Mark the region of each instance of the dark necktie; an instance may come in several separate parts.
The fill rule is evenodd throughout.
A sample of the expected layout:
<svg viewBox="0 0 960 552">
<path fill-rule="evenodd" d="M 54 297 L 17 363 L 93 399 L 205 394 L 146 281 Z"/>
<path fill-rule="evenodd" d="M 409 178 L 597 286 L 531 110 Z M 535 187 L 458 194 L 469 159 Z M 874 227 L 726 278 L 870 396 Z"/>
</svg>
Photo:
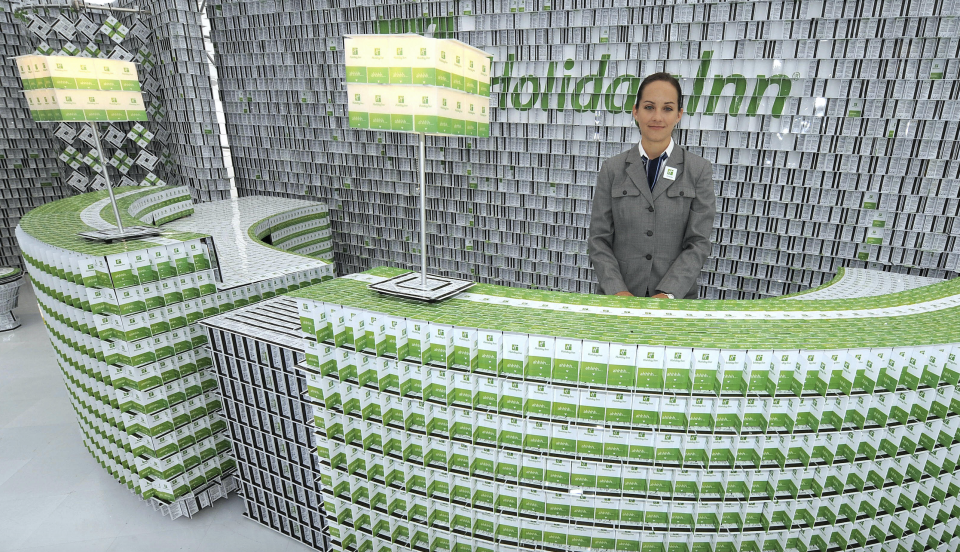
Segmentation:
<svg viewBox="0 0 960 552">
<path fill-rule="evenodd" d="M 652 192 L 655 186 L 661 163 L 665 160 L 666 152 L 654 160 L 646 159 L 646 170 L 650 189 Z"/>
</svg>

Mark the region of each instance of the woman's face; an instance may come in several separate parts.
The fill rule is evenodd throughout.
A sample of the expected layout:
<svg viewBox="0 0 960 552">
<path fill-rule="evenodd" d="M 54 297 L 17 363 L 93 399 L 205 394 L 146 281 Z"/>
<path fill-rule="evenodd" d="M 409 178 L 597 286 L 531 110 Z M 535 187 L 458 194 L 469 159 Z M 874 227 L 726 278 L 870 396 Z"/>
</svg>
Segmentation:
<svg viewBox="0 0 960 552">
<path fill-rule="evenodd" d="M 678 95 L 676 89 L 671 83 L 663 81 L 654 81 L 645 87 L 639 104 L 633 108 L 633 116 L 637 122 L 643 137 L 654 142 L 668 141 L 673 130 L 680 120 L 683 111 L 678 104 Z"/>
</svg>

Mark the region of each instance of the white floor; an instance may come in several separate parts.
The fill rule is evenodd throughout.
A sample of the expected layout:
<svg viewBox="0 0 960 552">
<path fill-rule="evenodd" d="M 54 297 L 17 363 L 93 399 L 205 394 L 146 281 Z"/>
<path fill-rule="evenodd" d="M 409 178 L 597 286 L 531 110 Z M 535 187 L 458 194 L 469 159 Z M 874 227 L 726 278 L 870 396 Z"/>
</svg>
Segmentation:
<svg viewBox="0 0 960 552">
<path fill-rule="evenodd" d="M 0 552 L 24 551 L 97 552 L 152 548 L 182 551 L 226 552 L 263 551 L 308 551 L 307 547 L 243 517 L 243 502 L 234 495 L 203 510 L 192 519 L 169 520 L 116 482 L 85 449 L 31 289 L 28 283 L 21 290 L 19 309 L 15 310 L 23 325 L 16 330 L 0 333 Z"/>
</svg>

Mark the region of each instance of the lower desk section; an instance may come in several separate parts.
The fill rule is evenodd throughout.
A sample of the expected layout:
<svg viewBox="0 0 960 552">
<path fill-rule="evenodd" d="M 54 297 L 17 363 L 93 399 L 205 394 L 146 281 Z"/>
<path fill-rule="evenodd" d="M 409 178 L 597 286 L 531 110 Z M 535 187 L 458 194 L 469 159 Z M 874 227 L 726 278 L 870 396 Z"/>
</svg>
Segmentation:
<svg viewBox="0 0 960 552">
<path fill-rule="evenodd" d="M 747 305 L 675 302 L 677 316 L 695 312 L 705 330 L 737 309 L 773 313 L 770 319 L 791 320 L 806 310 L 829 317 L 840 309 L 876 317 L 878 327 L 915 322 L 918 332 L 895 334 L 899 343 L 866 333 L 840 334 L 829 343 L 799 344 L 811 335 L 780 333 L 763 313 L 756 325 L 750 315 L 714 347 L 652 344 L 607 320 L 603 297 L 578 324 L 553 324 L 545 307 L 578 298 L 559 293 L 524 299 L 523 291 L 481 286 L 441 304 L 425 305 L 379 296 L 365 289 L 365 283 L 393 275 L 387 268 L 298 290 L 296 301 L 284 297 L 206 320 L 251 516 L 290 535 L 293 526 L 316 528 L 333 550 L 493 552 L 599 550 L 655 552 L 867 551 L 957 550 L 960 512 L 960 394 L 956 358 L 958 340 L 951 324 L 934 325 L 922 317 L 899 320 L 888 310 L 925 304 L 945 322 L 956 316 L 956 283 L 937 285 L 857 303 L 771 301 Z M 613 350 L 655 349 L 654 362 L 635 353 L 626 371 Z M 611 348 L 600 368 L 589 358 L 604 341 Z M 481 357 L 476 341 L 482 334 L 498 344 Z M 304 487 L 306 501 L 299 497 L 297 483 L 312 478 L 320 485 Z M 620 334 L 585 333 L 603 325 Z M 317 457 L 307 460 L 307 442 L 312 443 Z M 490 309 L 494 300 L 515 310 Z M 537 331 L 514 328 L 519 319 Z M 856 327 L 856 314 L 840 323 Z M 541 342 L 552 341 L 549 356 Z"/>
<path fill-rule="evenodd" d="M 305 358 L 299 338 L 299 323 L 296 317 L 296 302 L 282 297 L 227 314 L 204 320 L 229 425 L 247 517 L 317 550 L 327 550 L 326 522 L 322 512 L 322 496 L 319 481 L 319 462 L 314 450 L 313 407 L 302 400 L 307 388 L 305 378 L 294 367 Z"/>
<path fill-rule="evenodd" d="M 960 398 L 957 359 L 960 339 L 951 322 L 957 315 L 960 282 L 949 282 L 873 297 L 834 300 L 738 302 L 626 300 L 479 285 L 442 303 L 424 304 L 378 295 L 365 287 L 398 271 L 382 268 L 296 291 L 304 339 L 309 400 L 314 404 L 324 506 L 334 547 L 343 550 L 453 550 L 465 552 L 527 550 L 610 550 L 656 552 L 757 552 L 769 550 L 957 550 L 960 483 Z"/>
</svg>

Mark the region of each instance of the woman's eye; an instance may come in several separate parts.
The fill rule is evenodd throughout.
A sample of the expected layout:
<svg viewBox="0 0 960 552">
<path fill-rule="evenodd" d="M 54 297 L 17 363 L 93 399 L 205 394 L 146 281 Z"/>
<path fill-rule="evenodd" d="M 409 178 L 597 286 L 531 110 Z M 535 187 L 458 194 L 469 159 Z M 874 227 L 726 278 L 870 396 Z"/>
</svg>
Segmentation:
<svg viewBox="0 0 960 552">
<path fill-rule="evenodd" d="M 668 112 L 672 111 L 672 108 L 668 107 L 664 109 L 666 110 L 664 111 L 668 111 Z"/>
<path fill-rule="evenodd" d="M 648 110 L 652 110 L 653 108 L 653 106 L 648 105 L 644 107 L 646 108 L 644 109 Z"/>
</svg>

